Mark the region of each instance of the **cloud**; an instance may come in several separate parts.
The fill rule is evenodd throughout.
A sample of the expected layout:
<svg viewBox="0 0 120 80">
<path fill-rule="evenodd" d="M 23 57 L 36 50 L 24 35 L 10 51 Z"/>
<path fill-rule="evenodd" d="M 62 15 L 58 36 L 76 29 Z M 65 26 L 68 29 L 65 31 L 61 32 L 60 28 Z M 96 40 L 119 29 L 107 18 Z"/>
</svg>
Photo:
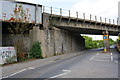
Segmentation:
<svg viewBox="0 0 120 80">
<path fill-rule="evenodd" d="M 118 16 L 118 1 L 120 0 L 18 0 L 16 1 L 21 1 L 33 3 L 39 4 L 48 5 L 52 4 L 51 6 L 55 6 L 53 4 L 55 4 L 59 5 L 60 8 L 61 6 L 62 5 L 68 5 L 69 3 L 71 7 L 71 10 L 77 11 L 88 14 L 91 14 L 104 17 L 116 19 Z M 71 3 L 72 3 L 74 4 L 70 4 Z"/>
<path fill-rule="evenodd" d="M 26 2 L 33 3 L 37 3 L 39 1 L 37 0 L 15 0 L 18 1 Z"/>
<path fill-rule="evenodd" d="M 85 1 L 80 1 L 80 2 L 75 4 L 72 9 L 73 10 L 83 12 L 89 14 L 91 14 L 104 17 L 116 19 L 118 16 L 118 1 L 120 0 L 91 0 L 93 1 L 89 0 L 83 0 Z"/>
<path fill-rule="evenodd" d="M 55 3 L 64 3 L 75 2 L 72 0 L 18 0 L 16 1 L 21 1 L 33 3 L 50 3 L 48 4 Z M 76 1 L 77 1 L 78 0 L 76 0 Z"/>
</svg>

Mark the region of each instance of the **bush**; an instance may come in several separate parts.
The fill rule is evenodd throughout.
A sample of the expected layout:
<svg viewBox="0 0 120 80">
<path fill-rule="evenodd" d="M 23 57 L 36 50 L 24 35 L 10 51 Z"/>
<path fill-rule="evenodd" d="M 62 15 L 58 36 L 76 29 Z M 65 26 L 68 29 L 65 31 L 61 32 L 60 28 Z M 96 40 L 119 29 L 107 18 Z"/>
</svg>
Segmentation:
<svg viewBox="0 0 120 80">
<path fill-rule="evenodd" d="M 21 36 L 18 37 L 17 38 L 15 41 L 14 45 L 16 49 L 17 53 L 17 59 L 19 63 L 22 59 L 25 59 L 25 53 L 23 49 L 23 44 L 24 46 L 23 41 L 23 40 Z M 21 40 L 20 38 L 21 37 Z"/>
<path fill-rule="evenodd" d="M 39 59 L 39 58 L 43 59 L 41 47 L 41 43 L 37 41 L 35 42 L 34 42 L 31 48 L 29 54 L 30 52 L 30 57 L 33 58 Z"/>
</svg>

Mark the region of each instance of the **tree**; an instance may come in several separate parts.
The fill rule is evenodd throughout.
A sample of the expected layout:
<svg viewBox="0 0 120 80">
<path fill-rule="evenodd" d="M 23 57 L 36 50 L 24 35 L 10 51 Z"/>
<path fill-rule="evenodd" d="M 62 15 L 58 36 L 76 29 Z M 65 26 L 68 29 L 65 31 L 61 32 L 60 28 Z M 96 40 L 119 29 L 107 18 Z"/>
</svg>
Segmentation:
<svg viewBox="0 0 120 80">
<path fill-rule="evenodd" d="M 30 28 L 31 30 L 34 24 L 34 21 L 31 20 L 31 16 L 29 12 L 29 8 L 24 9 L 22 5 L 23 4 L 16 4 L 14 10 L 13 9 L 13 14 L 11 14 L 11 16 L 9 20 L 6 20 L 6 13 L 1 14 L 3 15 L 2 18 L 3 16 L 3 21 L 5 21 L 9 23 L 8 27 L 7 27 L 10 33 L 12 33 L 14 36 L 14 43 L 15 49 L 16 47 L 18 61 L 20 61 L 24 59 L 25 59 L 25 55 L 24 42 L 24 34 L 30 30 Z"/>
<path fill-rule="evenodd" d="M 5 20 L 6 16 L 6 13 L 1 14 L 3 15 L 2 18 L 3 16 L 3 21 L 6 21 L 10 23 L 10 26 L 8 28 L 9 32 L 13 34 L 24 34 L 31 29 L 34 24 L 34 21 L 31 20 L 31 16 L 29 12 L 29 8 L 24 9 L 21 3 L 19 6 L 17 3 L 13 11 L 13 14 L 11 14 L 11 18 L 9 20 Z M 31 23 L 33 24 L 30 24 Z"/>
<path fill-rule="evenodd" d="M 116 42 L 110 38 L 109 39 L 109 44 L 112 45 L 114 44 L 112 43 Z"/>
<path fill-rule="evenodd" d="M 37 41 L 35 42 L 34 42 L 30 50 L 30 56 L 31 58 L 35 58 L 39 59 L 39 58 L 43 59 L 41 47 L 41 43 Z"/>
<path fill-rule="evenodd" d="M 103 41 L 104 40 L 92 40 L 92 37 L 84 36 L 82 37 L 85 38 L 85 47 L 88 49 L 96 48 L 103 47 L 104 46 Z"/>
</svg>

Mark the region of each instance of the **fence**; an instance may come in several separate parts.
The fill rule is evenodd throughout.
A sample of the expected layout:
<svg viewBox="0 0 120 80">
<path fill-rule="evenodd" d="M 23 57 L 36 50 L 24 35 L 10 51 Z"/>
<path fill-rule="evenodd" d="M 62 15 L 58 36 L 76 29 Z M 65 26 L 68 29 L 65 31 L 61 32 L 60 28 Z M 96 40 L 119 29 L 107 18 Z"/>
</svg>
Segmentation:
<svg viewBox="0 0 120 80">
<path fill-rule="evenodd" d="M 91 14 L 81 13 L 83 12 L 78 12 L 70 10 L 66 10 L 64 9 L 51 7 L 45 6 L 43 6 L 43 12 L 49 13 L 50 14 L 54 14 L 58 15 L 63 16 L 73 17 L 86 20 L 100 22 L 110 24 L 118 25 L 118 19 L 112 19 L 104 18 L 100 16 L 96 16 Z"/>
</svg>

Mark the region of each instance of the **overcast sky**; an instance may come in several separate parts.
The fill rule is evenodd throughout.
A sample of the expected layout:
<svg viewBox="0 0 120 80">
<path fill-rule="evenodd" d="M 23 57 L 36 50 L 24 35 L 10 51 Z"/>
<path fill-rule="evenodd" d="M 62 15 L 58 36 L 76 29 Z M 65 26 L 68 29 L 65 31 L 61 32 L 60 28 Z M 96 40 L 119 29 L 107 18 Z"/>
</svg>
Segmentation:
<svg viewBox="0 0 120 80">
<path fill-rule="evenodd" d="M 120 0 L 20 0 L 18 1 L 23 1 L 28 2 L 35 3 L 47 6 L 50 6 L 58 8 L 62 8 L 68 10 L 72 10 L 79 11 L 84 13 L 91 14 L 95 15 L 109 18 L 114 19 L 116 19 L 118 16 L 118 3 Z"/>
<path fill-rule="evenodd" d="M 40 4 L 46 6 L 51 6 L 57 8 L 62 8 L 67 10 L 71 10 L 78 11 L 84 13 L 95 15 L 100 16 L 106 18 L 104 17 L 111 19 L 117 19 L 118 17 L 118 3 L 120 0 L 19 0 L 17 1 L 22 1 L 27 2 Z M 95 39 L 102 39 L 102 36 L 91 36 Z M 117 37 L 112 37 L 112 39 L 116 40 Z"/>
</svg>

